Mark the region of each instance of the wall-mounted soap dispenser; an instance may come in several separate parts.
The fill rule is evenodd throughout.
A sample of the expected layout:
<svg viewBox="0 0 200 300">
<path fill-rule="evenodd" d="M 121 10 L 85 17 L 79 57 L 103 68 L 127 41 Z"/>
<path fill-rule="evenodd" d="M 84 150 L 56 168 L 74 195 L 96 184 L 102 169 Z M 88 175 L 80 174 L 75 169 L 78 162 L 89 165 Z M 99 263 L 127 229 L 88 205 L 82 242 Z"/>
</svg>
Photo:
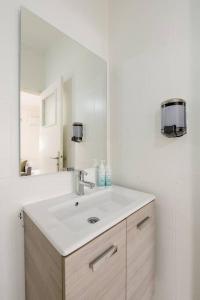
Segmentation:
<svg viewBox="0 0 200 300">
<path fill-rule="evenodd" d="M 75 122 L 74 124 L 73 122 L 73 132 L 72 141 L 77 142 L 82 142 L 83 136 L 83 124 L 79 122 Z"/>
<path fill-rule="evenodd" d="M 174 99 L 169 99 L 161 103 L 161 133 L 166 136 L 170 138 L 171 137 L 180 137 L 187 133 L 186 116 L 186 102 L 182 99 L 176 98 L 172 98 Z"/>
</svg>

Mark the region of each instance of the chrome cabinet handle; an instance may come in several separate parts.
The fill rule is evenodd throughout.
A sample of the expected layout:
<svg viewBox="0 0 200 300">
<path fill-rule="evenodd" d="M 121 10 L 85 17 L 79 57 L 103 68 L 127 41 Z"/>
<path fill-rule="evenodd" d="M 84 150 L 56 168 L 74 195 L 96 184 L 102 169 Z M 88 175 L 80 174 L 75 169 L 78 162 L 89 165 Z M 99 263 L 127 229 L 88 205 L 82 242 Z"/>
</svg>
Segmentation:
<svg viewBox="0 0 200 300">
<path fill-rule="evenodd" d="M 146 217 L 141 221 L 137 224 L 137 227 L 140 231 L 142 229 L 147 221 L 150 220 L 150 217 L 148 216 Z"/>
<path fill-rule="evenodd" d="M 101 265 L 106 263 L 110 257 L 114 255 L 118 251 L 118 247 L 113 245 L 104 252 L 90 263 L 89 264 L 90 270 L 91 268 L 93 272 L 97 270 Z"/>
</svg>

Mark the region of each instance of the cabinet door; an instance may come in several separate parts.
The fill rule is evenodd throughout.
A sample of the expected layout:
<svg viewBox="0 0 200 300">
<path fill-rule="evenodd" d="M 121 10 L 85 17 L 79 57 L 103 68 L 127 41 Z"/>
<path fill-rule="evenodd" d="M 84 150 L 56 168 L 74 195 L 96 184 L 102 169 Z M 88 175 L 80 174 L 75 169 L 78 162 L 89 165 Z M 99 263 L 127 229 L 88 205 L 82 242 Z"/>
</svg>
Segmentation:
<svg viewBox="0 0 200 300">
<path fill-rule="evenodd" d="M 70 300 L 77 300 L 81 299 L 88 300 L 117 300 L 115 299 L 121 300 L 125 299 L 126 279 L 126 221 L 123 221 L 81 248 L 72 254 L 65 258 L 65 299 Z"/>
<path fill-rule="evenodd" d="M 144 207 L 134 214 L 127 218 L 127 300 L 151 300 L 153 295 L 154 287 L 154 265 L 155 243 L 155 225 L 154 206 L 154 201 Z"/>
</svg>

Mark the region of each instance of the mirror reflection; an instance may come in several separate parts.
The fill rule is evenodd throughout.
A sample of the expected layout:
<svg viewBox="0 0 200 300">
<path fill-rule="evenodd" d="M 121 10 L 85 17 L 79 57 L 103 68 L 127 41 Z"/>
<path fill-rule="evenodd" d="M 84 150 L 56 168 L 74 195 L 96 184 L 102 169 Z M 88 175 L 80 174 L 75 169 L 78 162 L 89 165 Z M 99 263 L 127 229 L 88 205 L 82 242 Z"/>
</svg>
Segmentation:
<svg viewBox="0 0 200 300">
<path fill-rule="evenodd" d="M 40 18 L 29 11 L 23 8 L 21 12 L 21 36 L 20 81 L 20 174 L 24 176 L 58 172 L 68 170 L 79 169 L 83 169 L 92 167 L 95 161 L 106 160 L 106 143 L 107 139 L 106 120 L 106 71 L 107 67 L 105 61 L 58 30 Z"/>
</svg>

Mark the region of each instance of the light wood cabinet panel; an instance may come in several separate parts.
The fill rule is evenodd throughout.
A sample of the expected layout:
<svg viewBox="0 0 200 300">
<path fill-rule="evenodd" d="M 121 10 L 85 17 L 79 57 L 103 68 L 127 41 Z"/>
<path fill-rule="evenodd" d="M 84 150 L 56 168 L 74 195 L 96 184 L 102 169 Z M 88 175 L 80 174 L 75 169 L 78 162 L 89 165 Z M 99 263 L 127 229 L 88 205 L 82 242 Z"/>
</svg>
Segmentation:
<svg viewBox="0 0 200 300">
<path fill-rule="evenodd" d="M 126 291 L 126 235 L 126 221 L 123 221 L 77 251 L 65 258 L 65 294 L 67 300 L 76 300 L 80 299 L 87 300 L 117 300 L 124 300 Z"/>
<path fill-rule="evenodd" d="M 154 287 L 154 267 L 155 245 L 155 222 L 154 201 L 144 207 L 134 214 L 127 218 L 127 300 L 151 300 L 153 295 Z"/>
</svg>

